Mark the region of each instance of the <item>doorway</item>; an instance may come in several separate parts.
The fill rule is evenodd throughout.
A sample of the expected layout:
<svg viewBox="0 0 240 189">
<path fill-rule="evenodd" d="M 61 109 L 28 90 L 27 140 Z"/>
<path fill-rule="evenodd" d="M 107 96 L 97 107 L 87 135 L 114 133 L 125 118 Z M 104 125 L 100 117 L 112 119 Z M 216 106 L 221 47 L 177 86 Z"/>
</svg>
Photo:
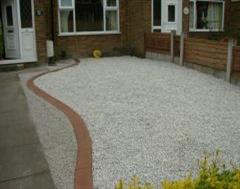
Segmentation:
<svg viewBox="0 0 240 189">
<path fill-rule="evenodd" d="M 172 30 L 174 30 L 179 34 L 181 33 L 182 25 L 182 4 L 180 0 L 164 0 L 162 3 L 162 14 L 163 22 L 162 31 L 164 32 L 168 32 Z"/>
<path fill-rule="evenodd" d="M 1 25 L 0 36 L 0 64 L 7 64 L 23 62 L 33 62 L 37 61 L 36 44 L 35 34 L 34 15 L 34 9 L 33 0 L 1 0 L 1 13 L 0 15 L 1 19 L 0 27 Z"/>
</svg>

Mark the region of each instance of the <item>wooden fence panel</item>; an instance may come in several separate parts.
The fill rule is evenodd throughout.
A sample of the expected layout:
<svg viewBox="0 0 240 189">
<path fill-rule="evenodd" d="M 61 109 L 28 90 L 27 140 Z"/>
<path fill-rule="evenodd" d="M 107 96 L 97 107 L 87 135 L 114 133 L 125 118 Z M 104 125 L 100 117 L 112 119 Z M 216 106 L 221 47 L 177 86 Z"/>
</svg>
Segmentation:
<svg viewBox="0 0 240 189">
<path fill-rule="evenodd" d="M 184 44 L 185 42 L 184 51 L 184 61 L 186 62 L 193 63 L 201 65 L 220 70 L 224 70 L 226 69 L 227 59 L 227 55 L 228 51 L 227 46 L 227 42 L 220 42 L 203 39 L 190 38 L 186 38 Z"/>
<path fill-rule="evenodd" d="M 240 71 L 240 46 L 236 46 L 235 48 L 234 46 L 233 53 L 233 70 L 236 71 Z"/>
<path fill-rule="evenodd" d="M 145 52 L 152 52 L 162 54 L 169 54 L 170 52 L 170 34 L 162 33 L 146 33 L 145 36 Z"/>
<path fill-rule="evenodd" d="M 175 36 L 174 39 L 174 56 L 179 57 L 180 57 L 180 37 L 179 36 Z"/>
</svg>

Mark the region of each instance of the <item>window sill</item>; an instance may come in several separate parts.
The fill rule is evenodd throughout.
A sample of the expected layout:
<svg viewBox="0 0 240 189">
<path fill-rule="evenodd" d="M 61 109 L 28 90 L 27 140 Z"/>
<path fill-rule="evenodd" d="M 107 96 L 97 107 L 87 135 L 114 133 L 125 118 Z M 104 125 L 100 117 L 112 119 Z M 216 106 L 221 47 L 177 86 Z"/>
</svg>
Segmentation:
<svg viewBox="0 0 240 189">
<path fill-rule="evenodd" d="M 122 33 L 118 31 L 114 32 L 107 32 L 103 31 L 105 32 L 82 32 L 66 33 L 61 33 L 58 35 L 59 37 L 68 36 L 84 36 L 99 35 L 119 35 Z"/>
<path fill-rule="evenodd" d="M 224 30 L 215 29 L 211 30 L 207 29 L 190 29 L 189 32 L 224 32 Z"/>
</svg>

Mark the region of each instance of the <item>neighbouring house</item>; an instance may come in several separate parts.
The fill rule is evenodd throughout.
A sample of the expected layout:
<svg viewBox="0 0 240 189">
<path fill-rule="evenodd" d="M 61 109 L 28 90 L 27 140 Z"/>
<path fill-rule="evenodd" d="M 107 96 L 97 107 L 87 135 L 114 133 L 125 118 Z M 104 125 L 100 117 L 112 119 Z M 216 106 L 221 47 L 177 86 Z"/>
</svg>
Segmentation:
<svg viewBox="0 0 240 189">
<path fill-rule="evenodd" d="M 127 54 L 131 54 L 144 57 L 144 34 L 148 32 L 169 32 L 175 29 L 177 36 L 183 32 L 189 36 L 206 38 L 217 33 L 222 33 L 232 27 L 239 32 L 240 28 L 240 2 L 236 0 L 132 0 L 1 0 L 0 29 L 0 44 L 2 48 L 0 64 L 6 64 L 26 62 L 48 62 L 46 41 L 51 39 L 54 43 L 55 56 L 59 59 L 69 57 L 89 57 L 94 49 L 100 49 L 105 56 Z"/>
</svg>

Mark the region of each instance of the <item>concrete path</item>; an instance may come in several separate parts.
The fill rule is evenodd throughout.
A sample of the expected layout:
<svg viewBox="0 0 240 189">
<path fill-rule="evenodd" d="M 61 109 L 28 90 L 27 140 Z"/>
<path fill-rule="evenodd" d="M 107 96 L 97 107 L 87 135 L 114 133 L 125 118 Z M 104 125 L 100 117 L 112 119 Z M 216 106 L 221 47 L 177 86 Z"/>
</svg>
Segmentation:
<svg viewBox="0 0 240 189">
<path fill-rule="evenodd" d="M 0 73 L 0 149 L 0 189 L 53 189 L 55 188 L 49 169 L 47 161 L 45 159 L 43 151 L 37 135 L 30 115 L 25 97 L 19 81 L 18 74 L 17 72 L 12 72 L 8 73 Z"/>
</svg>

